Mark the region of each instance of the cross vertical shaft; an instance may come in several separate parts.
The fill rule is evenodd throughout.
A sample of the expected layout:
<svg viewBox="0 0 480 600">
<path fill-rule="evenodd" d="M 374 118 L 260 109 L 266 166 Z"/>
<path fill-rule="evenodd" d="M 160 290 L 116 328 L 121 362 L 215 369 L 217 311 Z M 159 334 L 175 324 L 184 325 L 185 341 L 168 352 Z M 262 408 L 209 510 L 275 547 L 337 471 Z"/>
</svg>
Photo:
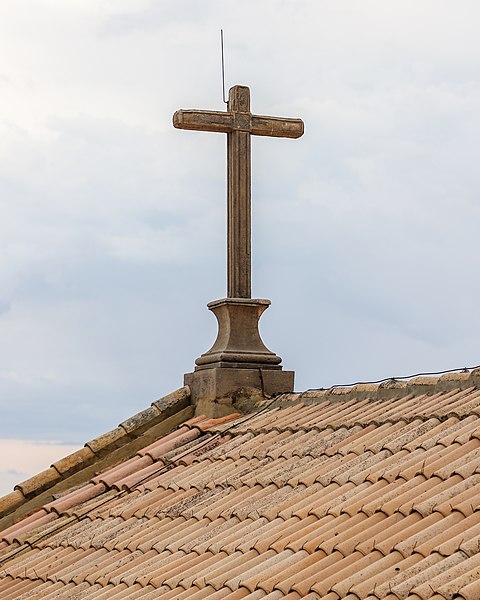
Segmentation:
<svg viewBox="0 0 480 600">
<path fill-rule="evenodd" d="M 227 134 L 228 203 L 227 226 L 227 293 L 229 298 L 251 298 L 251 151 L 250 132 L 235 129 Z M 250 97 L 249 88 L 242 86 L 235 86 L 229 91 L 228 111 L 238 117 L 244 117 L 245 121 L 250 122 Z"/>
<path fill-rule="evenodd" d="M 230 88 L 227 112 L 186 109 L 177 111 L 172 118 L 174 126 L 181 129 L 220 132 L 227 134 L 227 195 L 228 199 L 227 222 L 227 298 L 251 299 L 251 135 L 274 137 L 298 138 L 303 135 L 304 127 L 302 120 L 289 118 L 255 115 L 250 112 L 250 91 L 248 87 L 237 85 Z"/>
</svg>

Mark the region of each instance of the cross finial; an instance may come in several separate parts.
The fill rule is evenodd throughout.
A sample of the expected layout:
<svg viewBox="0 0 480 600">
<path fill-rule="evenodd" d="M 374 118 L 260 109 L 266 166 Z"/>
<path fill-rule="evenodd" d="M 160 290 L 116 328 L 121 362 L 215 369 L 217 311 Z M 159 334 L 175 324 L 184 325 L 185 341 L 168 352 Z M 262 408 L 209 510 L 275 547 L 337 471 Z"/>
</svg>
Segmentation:
<svg viewBox="0 0 480 600">
<path fill-rule="evenodd" d="M 228 200 L 227 235 L 227 297 L 232 298 L 251 298 L 251 139 L 251 135 L 298 138 L 303 134 L 304 129 L 303 120 L 253 115 L 250 111 L 250 91 L 248 87 L 237 85 L 229 90 L 227 112 L 192 110 L 179 110 L 174 114 L 173 123 L 176 128 L 227 133 L 227 178 Z"/>
<path fill-rule="evenodd" d="M 259 318 L 271 303 L 266 299 L 251 299 L 251 135 L 298 138 L 304 133 L 303 120 L 253 115 L 250 110 L 250 91 L 248 87 L 238 85 L 230 88 L 227 111 L 180 110 L 174 114 L 173 125 L 178 128 L 205 131 L 222 132 L 227 134 L 228 230 L 228 297 L 208 304 L 209 309 L 215 314 L 218 324 L 217 338 L 211 349 L 196 359 L 195 371 L 185 375 L 185 384 L 189 386 L 196 409 L 196 413 L 217 416 L 233 410 L 232 398 L 238 401 L 243 395 L 250 402 L 263 396 L 294 390 L 294 371 L 282 371 L 281 358 L 267 348 L 261 339 L 258 327 Z"/>
</svg>

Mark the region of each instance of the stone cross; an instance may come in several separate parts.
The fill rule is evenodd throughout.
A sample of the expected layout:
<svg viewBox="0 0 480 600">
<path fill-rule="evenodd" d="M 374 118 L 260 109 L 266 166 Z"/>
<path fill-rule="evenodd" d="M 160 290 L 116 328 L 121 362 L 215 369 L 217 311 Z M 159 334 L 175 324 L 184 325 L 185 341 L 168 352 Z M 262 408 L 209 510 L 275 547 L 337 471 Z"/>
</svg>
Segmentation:
<svg viewBox="0 0 480 600">
<path fill-rule="evenodd" d="M 248 87 L 236 85 L 229 90 L 229 98 L 226 112 L 201 110 L 180 110 L 174 113 L 173 123 L 176 128 L 184 129 L 227 133 L 227 186 L 228 190 L 227 245 L 227 289 L 228 298 L 251 298 L 251 139 L 251 135 L 296 138 L 302 136 L 304 129 L 303 121 L 299 119 L 253 115 L 250 111 L 250 91 Z"/>
</svg>

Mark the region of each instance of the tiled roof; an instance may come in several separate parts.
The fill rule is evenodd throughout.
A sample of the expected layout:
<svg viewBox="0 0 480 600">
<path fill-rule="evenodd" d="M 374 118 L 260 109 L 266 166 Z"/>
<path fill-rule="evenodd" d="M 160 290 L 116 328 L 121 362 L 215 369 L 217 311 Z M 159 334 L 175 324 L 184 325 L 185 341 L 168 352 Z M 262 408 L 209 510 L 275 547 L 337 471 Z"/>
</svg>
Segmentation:
<svg viewBox="0 0 480 600">
<path fill-rule="evenodd" d="M 0 599 L 9 600 L 79 598 L 87 600 L 179 599 L 320 600 L 480 600 L 480 371 L 434 378 L 288 395 L 257 405 L 249 415 L 234 414 L 220 419 L 186 416 L 179 425 L 170 420 L 173 430 L 153 439 L 160 423 L 144 421 L 142 434 L 131 434 L 128 453 L 111 461 L 97 473 L 89 470 L 119 450 L 112 447 L 105 455 L 48 486 L 20 488 L 25 500 L 5 511 L 12 522 L 0 535 Z M 20 508 L 44 497 L 51 498 L 18 521 Z M 185 415 L 186 406 L 179 403 L 178 414 Z M 184 389 L 172 404 L 187 396 Z"/>
</svg>

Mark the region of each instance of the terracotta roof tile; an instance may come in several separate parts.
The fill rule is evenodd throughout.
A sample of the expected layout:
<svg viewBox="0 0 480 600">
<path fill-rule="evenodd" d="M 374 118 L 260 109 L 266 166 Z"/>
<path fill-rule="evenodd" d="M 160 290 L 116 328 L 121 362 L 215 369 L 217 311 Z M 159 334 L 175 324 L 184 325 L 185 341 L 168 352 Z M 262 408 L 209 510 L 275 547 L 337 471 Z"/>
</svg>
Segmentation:
<svg viewBox="0 0 480 600">
<path fill-rule="evenodd" d="M 467 490 L 452 500 L 451 505 L 452 510 L 458 511 L 463 514 L 464 517 L 467 517 L 475 511 L 479 510 L 480 506 L 480 496 L 478 490 L 478 486 L 476 486 L 474 490 Z M 442 508 L 445 508 L 442 504 Z"/>
<path fill-rule="evenodd" d="M 341 487 L 337 482 L 331 482 L 327 487 L 319 483 L 308 485 L 300 484 L 293 486 L 289 486 L 294 492 L 298 491 L 285 506 L 281 505 L 277 508 L 279 516 L 285 519 L 295 516 L 304 518 L 310 514 L 315 514 L 319 517 L 325 515 L 330 507 L 333 506 L 333 499 L 339 498 L 342 493 L 347 494 L 349 490 L 354 491 L 354 484 L 348 483 Z"/>
<path fill-rule="evenodd" d="M 477 600 L 480 596 L 480 574 L 477 569 L 476 578 L 472 578 L 471 582 L 461 587 L 457 594 L 457 598 L 465 600 Z M 458 584 L 461 585 L 462 581 L 459 581 Z"/>
<path fill-rule="evenodd" d="M 368 517 L 362 513 L 358 513 L 353 517 L 343 514 L 333 519 L 329 519 L 330 515 L 320 520 L 318 529 L 305 536 L 301 547 L 309 552 L 313 552 L 321 549 L 327 554 L 335 549 L 336 544 L 339 537 L 350 529 L 358 528 Z"/>
<path fill-rule="evenodd" d="M 224 584 L 234 591 L 240 584 L 248 589 L 252 593 L 257 589 L 257 585 L 260 581 L 265 582 L 272 579 L 277 580 L 279 573 L 283 573 L 292 568 L 297 568 L 302 559 L 309 556 L 306 552 L 294 552 L 290 550 L 284 550 L 278 553 L 273 553 L 267 560 L 262 560 L 263 556 L 259 554 L 259 560 L 247 570 L 241 569 L 241 572 Z M 269 591 L 272 591 L 273 587 L 272 585 Z"/>
<path fill-rule="evenodd" d="M 459 430 L 462 426 L 462 422 L 456 417 L 449 417 L 448 419 L 441 421 L 431 429 L 410 442 L 407 442 L 404 446 L 405 449 L 412 451 L 417 448 L 422 448 L 426 450 L 436 445 L 445 434 L 445 431 L 448 434 Z"/>
<path fill-rule="evenodd" d="M 290 549 L 296 552 L 302 550 L 305 544 L 314 537 L 318 538 L 323 527 L 324 527 L 336 519 L 333 515 L 326 516 L 319 520 L 316 516 L 312 515 L 300 520 L 298 517 L 293 517 L 280 525 L 274 532 L 269 535 L 262 536 L 261 540 L 254 546 L 258 549 L 262 548 L 266 545 L 276 551 L 280 551 L 286 548 Z"/>
<path fill-rule="evenodd" d="M 480 391 L 480 374 L 371 386 L 287 396 L 262 404 L 263 411 L 249 419 L 235 414 L 219 419 L 185 416 L 177 429 L 163 430 L 157 440 L 151 432 L 184 412 L 189 398 L 184 390 L 161 408 L 155 404 L 37 477 L 0 502 L 13 515 L 44 492 L 46 500 L 36 505 L 32 514 L 5 522 L 0 549 L 0 597 L 13 600 L 83 598 L 87 600 L 169 598 L 194 600 L 227 598 L 313 600 L 477 600 L 480 596 Z M 63 487 L 58 494 L 47 495 L 61 479 Z M 69 477 L 76 478 L 76 488 L 68 488 Z M 97 476 L 92 470 L 99 460 L 102 466 Z M 83 468 L 86 478 L 77 485 Z"/>
<path fill-rule="evenodd" d="M 379 480 L 374 483 L 367 481 L 357 484 L 352 481 L 348 482 L 341 487 L 342 491 L 348 486 L 355 486 L 346 493 L 339 494 L 334 506 L 329 509 L 328 513 L 337 515 L 345 513 L 351 516 L 360 511 L 370 516 L 376 510 L 369 510 L 365 507 L 376 505 L 376 498 L 382 498 L 388 483 L 384 480 Z"/>
<path fill-rule="evenodd" d="M 374 590 L 377 584 L 382 583 L 386 580 L 386 573 L 399 568 L 399 564 L 403 561 L 403 556 L 397 552 L 393 552 L 383 557 L 370 553 L 364 557 L 364 562 L 365 566 L 355 569 L 355 572 L 332 586 L 332 590 L 336 592 L 340 597 L 346 597 L 347 594 L 351 593 L 358 597 L 363 597 Z"/>
<path fill-rule="evenodd" d="M 293 590 L 298 593 L 303 597 L 312 591 L 312 586 L 320 579 L 322 579 L 335 570 L 340 561 L 344 557 L 336 551 L 327 556 L 322 552 L 315 553 L 316 561 L 303 569 L 299 569 L 296 574 L 286 573 L 287 578 L 280 578 L 280 581 L 273 587 L 286 594 Z M 323 595 L 320 591 L 319 596 Z"/>
<path fill-rule="evenodd" d="M 480 405 L 480 394 L 478 389 L 470 388 L 471 392 L 467 393 L 463 392 L 463 394 L 459 393 L 454 402 L 450 402 L 445 408 L 445 411 L 441 414 L 453 414 L 460 417 L 466 416 L 472 413 L 477 414 L 478 408 Z"/>
<path fill-rule="evenodd" d="M 303 404 L 299 403 L 283 409 L 277 408 L 273 408 L 269 411 L 265 412 L 260 412 L 258 415 L 254 416 L 245 423 L 240 423 L 237 429 L 239 433 L 245 433 L 249 431 L 264 433 L 270 431 L 274 426 L 278 428 L 282 425 L 282 421 L 288 423 L 295 413 L 303 409 Z"/>
<path fill-rule="evenodd" d="M 125 596 L 127 585 L 121 584 L 118 586 L 113 586 L 112 584 L 108 584 L 108 585 L 100 589 L 98 585 L 96 590 L 94 586 L 85 593 L 84 600 L 103 600 L 118 599 Z M 139 586 L 134 586 L 129 590 L 130 594 L 131 599 L 136 592 L 144 589 Z"/>
<path fill-rule="evenodd" d="M 32 591 L 37 591 L 41 587 L 46 585 L 40 580 L 36 580 L 32 581 L 28 579 L 24 580 L 21 580 L 13 584 L 8 586 L 8 589 L 6 589 L 2 592 L 3 596 L 2 595 L 3 600 L 19 600 L 19 598 L 25 597 L 25 595 Z"/>
<path fill-rule="evenodd" d="M 53 467 L 50 468 L 45 470 L 31 478 L 15 486 L 15 490 L 20 490 L 24 497 L 29 497 L 36 493 L 40 493 L 49 487 L 60 478 L 58 471 Z"/>
<path fill-rule="evenodd" d="M 249 527 L 249 529 L 243 540 L 238 539 L 234 540 L 229 539 L 225 549 L 229 551 L 240 549 L 246 551 L 253 548 L 260 553 L 264 552 L 272 547 L 276 542 L 280 542 L 282 551 L 292 534 L 297 533 L 299 521 L 297 517 L 285 520 L 277 518 L 270 521 L 264 518 L 258 520 L 249 518 L 249 522 L 258 522 L 258 529 L 255 531 Z"/>
<path fill-rule="evenodd" d="M 321 595 L 326 594 L 333 589 L 334 586 L 339 585 L 347 579 L 353 571 L 361 570 L 372 561 L 378 558 L 373 552 L 366 557 L 356 551 L 346 557 L 341 558 L 336 564 L 319 572 L 318 580 L 310 585 L 310 590 L 314 591 Z M 346 589 L 342 592 L 344 595 L 349 591 Z"/>
<path fill-rule="evenodd" d="M 392 425 L 390 430 L 386 432 L 386 435 L 382 435 L 376 444 L 369 447 L 372 451 L 377 452 L 383 449 L 388 449 L 393 453 L 402 450 L 406 444 L 416 440 L 427 432 L 435 428 L 440 421 L 437 419 L 429 419 L 425 421 L 421 419 L 415 419 L 407 423 L 399 421 Z"/>
<path fill-rule="evenodd" d="M 400 583 L 396 583 L 395 578 L 391 583 L 390 590 L 400 598 L 406 598 L 411 594 L 413 590 L 423 584 L 431 581 L 438 575 L 446 572 L 466 559 L 460 553 L 456 553 L 446 558 L 434 553 L 416 564 L 414 568 L 409 569 L 403 573 L 402 580 Z M 434 590 L 430 589 L 430 596 L 434 595 Z"/>
<path fill-rule="evenodd" d="M 430 513 L 434 510 L 439 512 L 446 516 L 450 513 L 455 504 L 459 504 L 463 501 L 465 492 L 467 498 L 470 498 L 480 491 L 480 476 L 474 475 L 466 479 L 462 479 L 461 475 L 454 475 L 446 479 L 427 492 L 416 498 L 412 508 L 424 516 Z"/>
<path fill-rule="evenodd" d="M 108 582 L 118 587 L 125 585 L 129 588 L 137 586 L 148 587 L 152 579 L 174 567 L 182 562 L 186 564 L 188 560 L 184 552 L 176 552 L 172 553 L 168 551 L 159 552 L 153 549 L 146 551 L 134 551 L 135 556 L 139 553 L 144 559 L 138 567 L 132 562 L 129 567 L 113 574 L 108 574 Z"/>
<path fill-rule="evenodd" d="M 187 586 L 195 581 L 197 586 L 200 587 L 208 583 L 217 589 L 225 586 L 233 592 L 238 588 L 243 576 L 247 577 L 249 573 L 253 573 L 262 568 L 262 564 L 277 556 L 275 552 L 270 550 L 261 555 L 252 550 L 244 554 L 242 553 L 235 553 L 229 556 L 222 556 L 222 553 L 214 555 L 215 560 L 210 564 L 204 564 L 195 577 L 190 580 L 182 579 L 182 585 Z"/>
<path fill-rule="evenodd" d="M 264 525 L 270 526 L 270 522 L 262 518 L 256 519 L 248 518 L 241 520 L 236 517 L 232 517 L 225 522 L 230 526 L 225 529 L 223 534 L 217 535 L 211 539 L 208 547 L 213 552 L 217 552 L 224 551 L 230 554 L 238 550 L 241 542 L 245 552 L 253 548 L 258 538 L 258 532 L 261 531 Z"/>
<path fill-rule="evenodd" d="M 436 473 L 441 478 L 446 479 L 455 474 L 459 475 L 463 478 L 467 478 L 474 474 L 479 472 L 478 464 L 478 460 L 480 456 L 480 447 L 470 451 L 468 445 L 474 441 L 472 440 L 464 445 L 465 451 L 464 456 L 458 456 L 447 465 L 441 467 Z"/>
<path fill-rule="evenodd" d="M 23 543 L 24 537 L 33 530 L 37 529 L 41 526 L 49 523 L 57 518 L 56 513 L 47 513 L 46 509 L 42 509 L 21 521 L 7 530 L 4 531 L 1 539 L 9 543 L 16 542 Z"/>
<path fill-rule="evenodd" d="M 6 515 L 16 509 L 20 506 L 25 502 L 26 498 L 20 489 L 15 489 L 14 491 L 0 498 L 0 515 Z"/>
<path fill-rule="evenodd" d="M 426 479 L 424 475 L 419 474 L 407 480 L 400 478 L 390 481 L 385 489 L 385 493 L 383 497 L 378 500 L 366 505 L 364 508 L 365 512 L 369 513 L 376 510 L 381 510 L 389 515 L 398 511 L 407 516 L 412 511 L 414 503 L 418 497 L 427 492 L 430 494 L 434 488 L 443 481 L 437 478 Z"/>
<path fill-rule="evenodd" d="M 172 590 L 167 586 L 163 586 L 156 591 L 156 596 L 152 596 L 152 598 L 158 598 L 158 595 L 161 594 L 162 599 L 169 600 L 178 600 L 185 591 L 182 587 L 176 587 Z"/>
<path fill-rule="evenodd" d="M 422 598 L 429 598 L 432 594 L 432 592 L 437 593 L 446 598 L 452 598 L 456 591 L 478 578 L 480 563 L 480 553 L 468 559 L 460 560 L 450 567 L 437 574 L 428 581 L 421 584 L 412 589 L 412 592 L 417 594 Z"/>
</svg>

